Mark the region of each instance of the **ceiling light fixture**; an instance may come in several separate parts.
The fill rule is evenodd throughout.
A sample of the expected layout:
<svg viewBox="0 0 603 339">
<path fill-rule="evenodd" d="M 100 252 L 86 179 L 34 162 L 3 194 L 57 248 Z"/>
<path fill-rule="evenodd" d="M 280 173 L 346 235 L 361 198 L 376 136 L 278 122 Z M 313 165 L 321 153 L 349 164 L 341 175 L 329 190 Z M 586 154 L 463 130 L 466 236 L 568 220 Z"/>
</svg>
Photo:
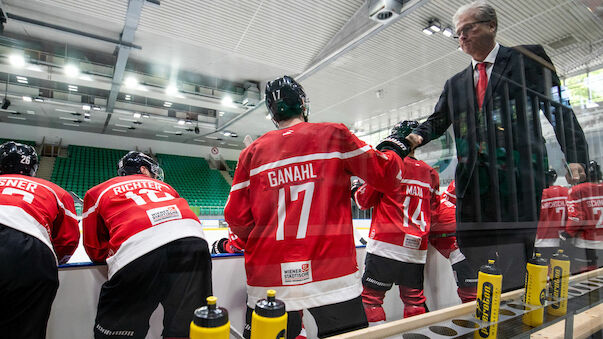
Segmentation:
<svg viewBox="0 0 603 339">
<path fill-rule="evenodd" d="M 428 35 L 428 36 L 433 34 L 433 32 L 428 28 L 430 27 L 427 27 L 423 29 L 422 32 L 427 35 Z"/>
<path fill-rule="evenodd" d="M 36 97 L 35 96 L 34 101 L 39 102 L 44 102 L 44 99 L 40 97 Z"/>
<path fill-rule="evenodd" d="M 16 76 L 17 82 L 25 84 L 28 84 L 28 78 L 23 76 Z"/>
<path fill-rule="evenodd" d="M 24 56 L 19 54 L 13 54 L 9 56 L 9 62 L 13 67 L 20 68 L 24 67 L 26 62 Z"/>
<path fill-rule="evenodd" d="M 184 125 L 185 124 L 185 120 L 180 119 L 179 121 L 178 119 L 178 125 Z"/>
<path fill-rule="evenodd" d="M 163 106 L 166 107 L 172 107 L 172 103 L 170 102 L 166 102 L 168 101 L 164 102 Z"/>
<path fill-rule="evenodd" d="M 92 106 L 92 109 L 98 111 L 102 110 L 101 109 L 101 108 L 102 107 L 96 105 Z"/>
<path fill-rule="evenodd" d="M 228 95 L 227 95 L 222 98 L 221 103 L 223 106 L 230 107 L 237 107 L 234 104 L 232 97 L 231 97 Z"/>
<path fill-rule="evenodd" d="M 131 99 L 131 95 L 127 94 L 125 96 L 125 100 L 128 101 L 132 100 Z"/>
<path fill-rule="evenodd" d="M 23 101 L 26 102 L 32 102 L 33 100 L 34 99 L 30 96 L 23 96 Z"/>
<path fill-rule="evenodd" d="M 87 104 L 84 104 L 82 107 L 83 110 L 85 111 L 89 111 L 91 110 L 91 106 Z"/>
<path fill-rule="evenodd" d="M 88 75 L 82 75 L 78 78 L 81 80 L 88 81 L 93 81 L 92 77 Z"/>
<path fill-rule="evenodd" d="M 78 90 L 78 86 L 74 85 L 68 85 L 68 89 L 69 91 L 73 91 L 77 92 Z"/>
<path fill-rule="evenodd" d="M 442 32 L 443 35 L 447 37 L 452 37 L 453 35 L 453 31 L 451 27 L 449 26 L 445 28 L 444 29 Z"/>
<path fill-rule="evenodd" d="M 140 118 L 141 118 L 142 114 L 137 112 L 135 113 L 133 113 L 133 117 L 137 119 Z"/>
<path fill-rule="evenodd" d="M 150 115 L 146 113 L 143 113 L 142 116 L 144 118 L 150 118 Z"/>
<path fill-rule="evenodd" d="M 76 65 L 72 64 L 66 64 L 63 70 L 65 75 L 69 77 L 76 77 L 79 75 L 80 71 L 78 67 Z"/>
<path fill-rule="evenodd" d="M 169 85 L 165 90 L 166 95 L 175 96 L 179 93 L 178 88 L 174 85 Z"/>
<path fill-rule="evenodd" d="M 428 28 L 435 33 L 436 32 L 440 32 L 441 30 L 441 25 L 439 21 L 440 20 L 435 19 L 431 19 L 433 20 L 430 20 Z"/>
<path fill-rule="evenodd" d="M 138 86 L 138 81 L 135 77 L 131 76 L 129 76 L 125 79 L 124 84 L 129 88 L 137 88 Z"/>
</svg>

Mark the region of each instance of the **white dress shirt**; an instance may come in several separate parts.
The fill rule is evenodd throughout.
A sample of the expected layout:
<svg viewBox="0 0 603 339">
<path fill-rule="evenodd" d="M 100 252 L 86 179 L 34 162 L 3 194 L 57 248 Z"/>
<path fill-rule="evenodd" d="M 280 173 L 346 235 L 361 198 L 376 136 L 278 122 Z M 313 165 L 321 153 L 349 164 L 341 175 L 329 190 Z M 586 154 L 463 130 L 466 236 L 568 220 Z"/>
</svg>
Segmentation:
<svg viewBox="0 0 603 339">
<path fill-rule="evenodd" d="M 499 43 L 496 43 L 494 47 L 483 61 L 478 61 L 474 59 L 472 59 L 472 65 L 474 72 L 473 71 L 474 83 L 474 87 L 476 87 L 479 79 L 479 73 L 476 69 L 477 65 L 478 64 L 482 62 L 487 62 L 486 69 L 488 80 L 490 79 L 493 67 L 495 61 L 500 47 Z"/>
</svg>

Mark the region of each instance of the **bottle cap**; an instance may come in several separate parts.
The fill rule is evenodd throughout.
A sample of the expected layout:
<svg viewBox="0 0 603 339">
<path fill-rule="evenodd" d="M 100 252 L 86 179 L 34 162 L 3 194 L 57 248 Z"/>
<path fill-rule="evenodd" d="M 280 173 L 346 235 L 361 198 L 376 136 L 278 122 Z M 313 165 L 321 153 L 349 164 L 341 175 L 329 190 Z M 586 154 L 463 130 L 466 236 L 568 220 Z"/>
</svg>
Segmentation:
<svg viewBox="0 0 603 339">
<path fill-rule="evenodd" d="M 276 318 L 286 314 L 284 302 L 275 298 L 276 294 L 276 290 L 267 290 L 267 299 L 262 299 L 257 302 L 255 308 L 254 312 L 260 316 L 271 318 Z"/>
<path fill-rule="evenodd" d="M 219 327 L 225 325 L 229 320 L 228 316 L 228 312 L 225 308 L 217 307 L 217 297 L 211 296 L 206 299 L 208 305 L 199 308 L 194 311 L 193 323 L 200 327 L 210 328 Z"/>
<path fill-rule="evenodd" d="M 491 259 L 489 259 L 488 262 L 489 265 L 493 265 L 495 262 L 495 260 Z"/>
</svg>

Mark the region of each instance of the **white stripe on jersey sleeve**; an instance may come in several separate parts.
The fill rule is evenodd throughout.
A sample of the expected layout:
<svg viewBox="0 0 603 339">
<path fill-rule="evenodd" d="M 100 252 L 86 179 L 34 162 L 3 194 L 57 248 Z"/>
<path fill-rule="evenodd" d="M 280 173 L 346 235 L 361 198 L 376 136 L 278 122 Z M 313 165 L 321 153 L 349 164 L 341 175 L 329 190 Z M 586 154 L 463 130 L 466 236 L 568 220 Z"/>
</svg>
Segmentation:
<svg viewBox="0 0 603 339">
<path fill-rule="evenodd" d="M 245 188 L 249 186 L 250 184 L 250 180 L 248 180 L 234 185 L 232 186 L 230 192 L 231 192 Z"/>
</svg>

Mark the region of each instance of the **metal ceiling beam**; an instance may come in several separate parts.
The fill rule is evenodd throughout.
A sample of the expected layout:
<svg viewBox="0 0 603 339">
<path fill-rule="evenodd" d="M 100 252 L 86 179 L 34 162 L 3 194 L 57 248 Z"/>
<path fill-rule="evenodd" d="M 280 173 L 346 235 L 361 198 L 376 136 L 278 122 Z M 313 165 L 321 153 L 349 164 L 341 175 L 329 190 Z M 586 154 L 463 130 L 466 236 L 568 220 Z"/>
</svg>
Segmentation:
<svg viewBox="0 0 603 339">
<path fill-rule="evenodd" d="M 107 101 L 106 110 L 108 114 L 102 132 L 105 132 L 110 121 L 117 97 L 122 83 L 127 62 L 131 48 L 120 44 L 117 48 L 117 59 L 115 65 L 113 74 L 111 90 Z M 129 0 L 128 8 L 126 14 L 125 22 L 120 41 L 131 44 L 134 40 L 134 35 L 137 29 L 139 23 L 140 17 L 145 0 Z"/>
<path fill-rule="evenodd" d="M 48 28 L 53 29 L 64 32 L 86 37 L 105 42 L 137 49 L 141 49 L 141 46 L 129 43 L 122 40 L 113 39 L 90 33 L 82 31 L 41 21 L 17 15 L 11 13 L 7 13 L 7 17 L 12 20 L 23 22 L 34 25 Z"/>
</svg>

